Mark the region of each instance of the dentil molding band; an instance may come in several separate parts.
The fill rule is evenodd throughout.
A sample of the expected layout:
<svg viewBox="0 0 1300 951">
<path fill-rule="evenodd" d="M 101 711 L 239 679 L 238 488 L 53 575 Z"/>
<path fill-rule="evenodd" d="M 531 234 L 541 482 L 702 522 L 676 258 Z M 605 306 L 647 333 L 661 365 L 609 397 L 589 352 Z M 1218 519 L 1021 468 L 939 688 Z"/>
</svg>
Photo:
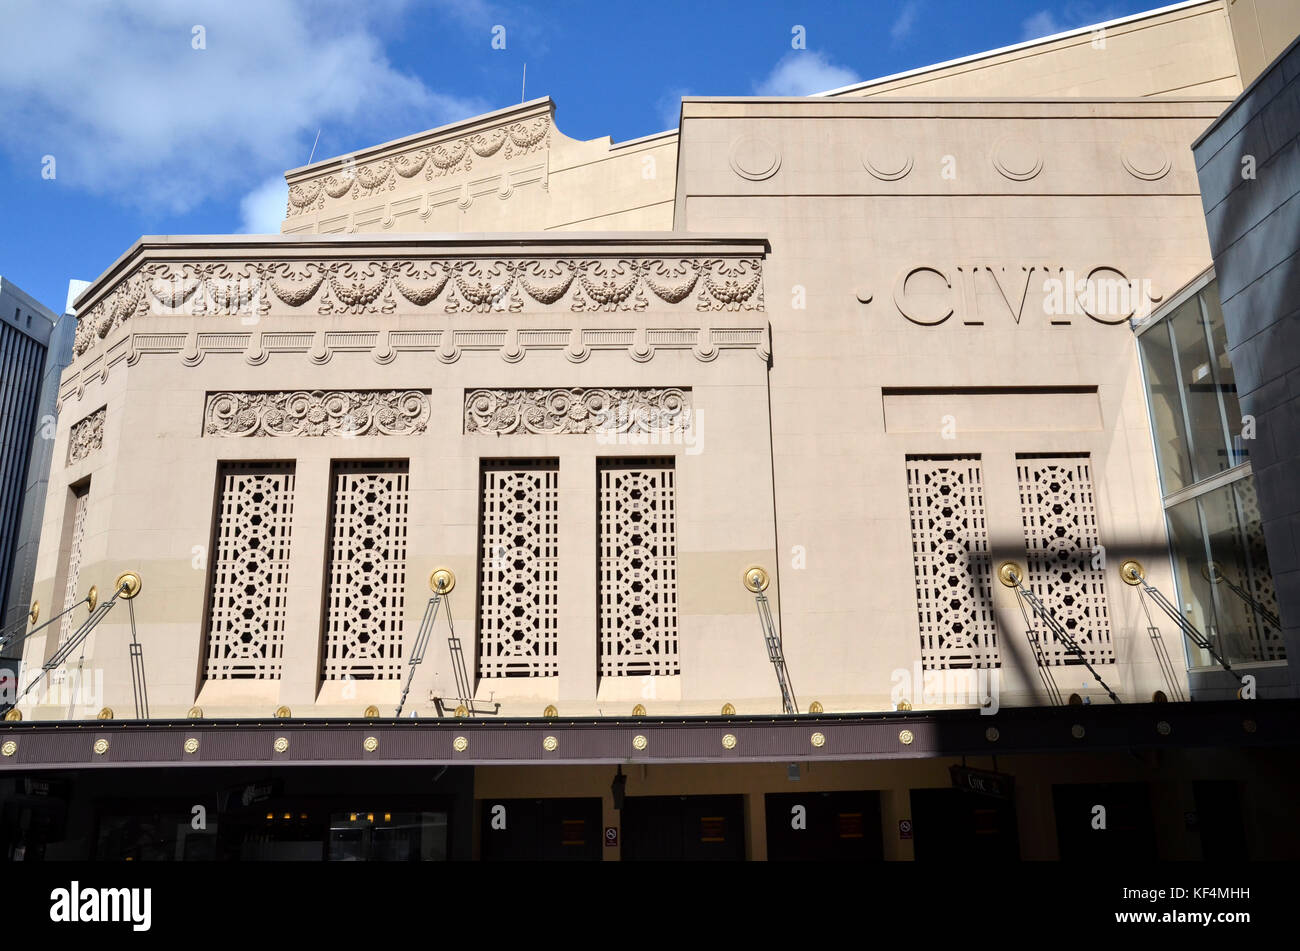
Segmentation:
<svg viewBox="0 0 1300 951">
<path fill-rule="evenodd" d="M 570 363 L 583 363 L 596 351 L 622 352 L 636 362 L 647 363 L 661 350 L 689 350 L 701 363 L 715 361 L 723 350 L 750 350 L 765 363 L 770 357 L 769 330 L 764 326 L 709 328 L 570 328 L 380 331 L 282 331 L 139 333 L 125 334 L 77 368 L 64 373 L 58 400 L 81 399 L 88 384 L 107 381 L 112 368 L 124 362 L 132 367 L 147 355 L 179 355 L 184 366 L 196 367 L 213 354 L 239 356 L 250 365 L 263 365 L 274 355 L 304 354 L 310 363 L 323 366 L 339 353 L 366 353 L 379 365 L 392 364 L 400 353 L 433 353 L 441 364 L 455 364 L 465 352 L 497 352 L 506 363 L 519 363 L 531 351 L 560 351 Z"/>
</svg>

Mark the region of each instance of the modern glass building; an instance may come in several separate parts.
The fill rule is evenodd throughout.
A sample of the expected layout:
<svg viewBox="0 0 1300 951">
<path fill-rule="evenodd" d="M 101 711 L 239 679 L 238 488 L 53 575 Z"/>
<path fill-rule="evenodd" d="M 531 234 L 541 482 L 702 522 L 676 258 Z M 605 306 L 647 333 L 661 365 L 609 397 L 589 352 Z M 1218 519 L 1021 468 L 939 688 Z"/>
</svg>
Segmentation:
<svg viewBox="0 0 1300 951">
<path fill-rule="evenodd" d="M 1277 597 L 1264 538 L 1249 450 L 1257 434 L 1255 420 L 1241 412 L 1214 271 L 1211 267 L 1137 327 L 1177 593 L 1176 604 L 1232 667 L 1255 669 L 1257 678 L 1267 681 L 1266 668 L 1284 666 L 1286 657 L 1278 614 Z M 1229 682 L 1195 676 L 1222 670 L 1207 651 L 1187 642 L 1187 659 L 1193 696 L 1205 689 L 1227 688 Z"/>
</svg>

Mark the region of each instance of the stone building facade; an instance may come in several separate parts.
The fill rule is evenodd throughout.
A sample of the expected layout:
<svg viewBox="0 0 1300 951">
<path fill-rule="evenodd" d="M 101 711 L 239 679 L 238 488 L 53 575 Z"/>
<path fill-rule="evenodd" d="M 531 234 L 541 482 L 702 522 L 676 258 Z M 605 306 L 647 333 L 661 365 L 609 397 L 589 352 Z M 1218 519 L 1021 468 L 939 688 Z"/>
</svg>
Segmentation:
<svg viewBox="0 0 1300 951">
<path fill-rule="evenodd" d="M 232 769 L 253 761 L 430 764 L 472 768 L 476 812 L 457 854 L 492 856 L 495 808 L 523 810 L 539 830 L 569 820 L 617 829 L 624 787 L 633 811 L 664 821 L 668 795 L 722 796 L 697 818 L 750 858 L 779 852 L 788 770 L 809 769 L 803 790 L 862 798 L 878 853 L 904 859 L 925 850 L 891 831 L 940 786 L 954 755 L 1003 751 L 1017 765 L 1023 809 L 994 817 L 1009 853 L 1052 858 L 1080 846 L 1051 823 L 1074 808 L 1070 783 L 1161 783 L 1163 805 L 1183 806 L 1219 767 L 1182 751 L 1147 776 L 1120 751 L 1172 733 L 1152 701 L 1188 696 L 1188 658 L 1177 626 L 1152 614 L 1120 566 L 1137 559 L 1154 588 L 1175 592 L 1146 392 L 1132 328 L 1211 262 L 1191 145 L 1249 80 L 1229 4 L 1186 3 L 1072 34 L 807 99 L 685 98 L 678 130 L 622 144 L 565 137 L 546 98 L 288 172 L 289 202 L 281 236 L 142 237 L 80 297 L 76 358 L 65 374 L 35 597 L 57 608 L 76 607 L 92 583 L 105 601 L 125 571 L 141 580 L 57 670 L 36 674 L 76 632 L 81 617 L 28 638 L 25 669 L 44 683 L 17 705 L 26 723 L 139 710 L 139 642 L 150 719 L 179 722 L 175 749 L 132 752 L 105 732 L 99 752 L 142 767 L 199 761 Z M 1099 746 L 1069 759 L 1094 722 L 1042 726 L 1047 708 L 1101 723 Z M 421 626 L 439 569 L 451 575 L 422 659 Z M 1201 855 L 1178 829 L 1149 832 L 1163 855 Z M 92 698 L 58 692 L 74 666 L 101 679 Z M 577 818 L 527 812 L 532 797 L 566 802 Z M 1259 786 L 1249 801 L 1265 815 L 1289 786 Z M 1210 735 L 1200 720 L 1176 741 L 1197 747 Z M 1258 848 L 1287 851 L 1297 838 L 1280 835 Z M 1257 743 L 1285 742 L 1277 718 Z M 627 826 L 628 858 L 647 847 Z M 1060 637 L 1024 590 L 1070 633 Z M 1002 584 L 1011 561 L 1024 588 Z"/>
</svg>

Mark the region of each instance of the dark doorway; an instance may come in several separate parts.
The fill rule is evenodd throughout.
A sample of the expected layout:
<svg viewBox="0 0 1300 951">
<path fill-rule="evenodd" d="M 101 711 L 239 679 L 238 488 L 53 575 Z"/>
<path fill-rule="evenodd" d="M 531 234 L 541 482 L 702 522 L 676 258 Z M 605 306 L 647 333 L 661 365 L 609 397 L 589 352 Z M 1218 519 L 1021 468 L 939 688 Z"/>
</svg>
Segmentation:
<svg viewBox="0 0 1300 951">
<path fill-rule="evenodd" d="M 627 797 L 624 802 L 621 817 L 623 844 L 620 858 L 627 861 L 743 861 L 745 857 L 744 801 L 742 796 Z"/>
<path fill-rule="evenodd" d="M 1193 786 L 1196 806 L 1196 827 L 1200 835 L 1203 859 L 1207 861 L 1247 860 L 1248 852 L 1242 805 L 1242 784 L 1231 781 L 1196 781 Z"/>
<path fill-rule="evenodd" d="M 1108 863 L 1152 860 L 1157 856 L 1148 785 L 1143 783 L 1053 785 L 1053 794 L 1060 859 L 1067 861 L 1104 861 Z M 1104 807 L 1104 828 L 1100 828 L 1102 814 L 1097 807 Z"/>
<path fill-rule="evenodd" d="M 875 791 L 840 791 L 779 794 L 766 794 L 765 799 L 768 861 L 803 861 L 826 860 L 849 861 L 879 861 L 883 859 L 879 793 Z"/>
<path fill-rule="evenodd" d="M 955 788 L 934 789 L 912 789 L 910 796 L 914 834 L 914 854 L 917 861 L 945 861 L 968 860 L 974 855 L 986 859 L 1015 861 L 1020 857 L 1015 808 L 1013 802 L 980 795 Z"/>
<path fill-rule="evenodd" d="M 602 800 L 598 798 L 564 798 L 560 799 L 493 799 L 481 801 L 481 858 L 485 861 L 600 861 L 602 845 Z"/>
<path fill-rule="evenodd" d="M 8 861 L 38 861 L 44 859 L 46 843 L 61 840 L 66 825 L 67 805 L 70 795 L 68 782 L 64 780 L 29 777 L 18 777 L 13 781 L 12 792 L 4 790 L 3 806 L 0 810 L 0 854 Z"/>
</svg>

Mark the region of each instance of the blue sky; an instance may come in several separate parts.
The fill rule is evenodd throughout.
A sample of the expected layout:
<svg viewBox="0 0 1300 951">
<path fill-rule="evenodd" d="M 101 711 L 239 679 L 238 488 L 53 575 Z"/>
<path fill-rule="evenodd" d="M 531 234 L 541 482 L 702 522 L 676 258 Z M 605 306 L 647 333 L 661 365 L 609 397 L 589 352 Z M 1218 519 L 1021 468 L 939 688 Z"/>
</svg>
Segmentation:
<svg viewBox="0 0 1300 951">
<path fill-rule="evenodd" d="M 1159 7 L 1160 0 L 866 0 L 859 2 L 571 2 L 505 3 L 459 0 L 2 0 L 0 18 L 0 273 L 57 312 L 63 310 L 68 278 L 95 279 L 140 235 L 277 232 L 284 205 L 283 170 L 306 164 L 318 131 L 317 160 L 519 102 L 525 62 L 528 98 L 550 95 L 557 103 L 557 126 L 570 137 L 628 139 L 674 127 L 681 95 L 807 94 Z M 791 50 L 792 29 L 798 24 L 806 30 L 806 50 Z M 492 48 L 495 26 L 504 26 L 505 49 Z"/>
</svg>

